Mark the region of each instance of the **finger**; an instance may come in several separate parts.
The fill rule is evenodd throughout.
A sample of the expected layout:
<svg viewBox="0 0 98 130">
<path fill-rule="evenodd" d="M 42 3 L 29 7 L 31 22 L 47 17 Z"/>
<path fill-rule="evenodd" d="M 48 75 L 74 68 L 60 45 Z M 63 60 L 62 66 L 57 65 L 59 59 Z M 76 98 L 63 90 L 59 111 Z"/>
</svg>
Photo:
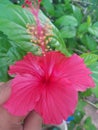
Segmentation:
<svg viewBox="0 0 98 130">
<path fill-rule="evenodd" d="M 33 112 L 30 113 L 27 117 L 24 122 L 24 130 L 41 130 L 42 128 L 42 119 L 37 113 L 33 111 Z"/>
<path fill-rule="evenodd" d="M 0 83 L 0 105 L 1 105 L 7 101 L 10 96 L 11 92 L 11 80 L 10 82 L 4 83 Z"/>
<path fill-rule="evenodd" d="M 24 117 L 20 116 L 22 117 L 15 116 L 10 113 L 4 108 L 3 108 L 2 104 L 6 102 L 10 96 L 11 92 L 11 80 L 10 82 L 4 83 L 0 83 L 0 130 L 23 130 L 23 125 L 22 127 L 23 119 L 26 117 Z"/>
<path fill-rule="evenodd" d="M 0 86 L 4 84 L 4 82 L 0 82 Z"/>
<path fill-rule="evenodd" d="M 21 123 L 24 118 L 25 117 L 21 117 L 15 116 L 11 114 L 5 109 L 2 107 L 0 107 L 0 130 L 23 130 L 23 128 L 21 124 Z"/>
</svg>

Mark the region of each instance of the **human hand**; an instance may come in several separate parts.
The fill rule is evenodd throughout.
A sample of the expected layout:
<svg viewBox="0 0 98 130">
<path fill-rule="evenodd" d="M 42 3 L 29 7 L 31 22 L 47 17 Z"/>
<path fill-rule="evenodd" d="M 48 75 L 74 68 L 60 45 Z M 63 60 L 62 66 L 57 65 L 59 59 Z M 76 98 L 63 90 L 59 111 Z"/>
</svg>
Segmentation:
<svg viewBox="0 0 98 130">
<path fill-rule="evenodd" d="M 8 83 L 0 83 L 0 130 L 41 130 L 42 124 L 42 119 L 37 113 L 33 111 L 29 113 L 26 117 L 22 116 L 24 117 L 20 117 L 14 116 L 11 114 L 5 109 L 4 109 L 2 105 L 7 101 L 11 93 L 11 91 L 10 82 L 6 82 Z"/>
</svg>

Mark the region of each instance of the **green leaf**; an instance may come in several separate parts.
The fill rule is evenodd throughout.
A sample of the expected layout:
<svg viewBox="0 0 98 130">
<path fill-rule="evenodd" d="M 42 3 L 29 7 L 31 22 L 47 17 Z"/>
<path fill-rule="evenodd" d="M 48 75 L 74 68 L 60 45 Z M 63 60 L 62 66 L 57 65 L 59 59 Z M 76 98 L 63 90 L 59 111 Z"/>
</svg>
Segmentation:
<svg viewBox="0 0 98 130">
<path fill-rule="evenodd" d="M 27 33 L 27 29 L 26 27 L 27 23 L 31 23 L 30 24 L 34 23 L 33 14 L 32 16 L 30 12 L 25 10 L 18 6 L 15 6 L 11 4 L 12 5 L 5 5 L 7 6 L 2 5 L 2 7 L 0 4 L 0 30 L 4 32 L 7 36 L 8 34 L 9 39 L 13 40 L 18 45 L 23 49 L 26 51 L 27 51 L 27 50 L 32 52 L 36 51 L 36 47 L 35 49 L 34 47 L 30 41 L 31 37 L 32 36 Z M 1 13 L 1 11 L 2 9 L 3 13 Z"/>
<path fill-rule="evenodd" d="M 1 18 L 6 19 L 19 25 L 23 28 L 25 29 L 28 22 L 29 23 L 31 24 L 34 23 L 34 19 L 32 14 L 28 11 L 25 9 L 24 9 L 21 7 L 17 5 L 10 4 L 8 5 L 0 5 L 0 19 L 3 19 Z M 3 13 L 1 13 L 1 11 L 2 9 Z"/>
<path fill-rule="evenodd" d="M 76 110 L 74 114 L 74 119 L 75 117 L 74 122 L 76 123 L 80 123 L 80 122 L 82 119 L 85 113 L 82 111 Z"/>
<path fill-rule="evenodd" d="M 92 91 L 96 96 L 98 99 L 98 85 L 93 89 L 92 90 Z M 98 81 L 97 80 L 97 82 L 98 82 Z M 98 106 L 97 105 L 97 107 L 98 107 Z"/>
<path fill-rule="evenodd" d="M 51 0 L 43 0 L 42 3 L 42 4 L 45 9 L 50 15 L 54 16 L 55 11 L 54 8 L 53 4 Z"/>
<path fill-rule="evenodd" d="M 95 36 L 98 37 L 98 22 L 95 23 L 90 27 L 88 29 L 89 32 Z"/>
<path fill-rule="evenodd" d="M 83 127 L 81 126 L 77 126 L 76 130 L 83 130 Z"/>
<path fill-rule="evenodd" d="M 17 46 L 13 43 L 15 42 L 9 41 L 9 40 L 6 35 L 4 35 L 1 31 L 0 33 L 0 81 L 7 81 L 9 78 L 8 73 L 8 69 L 9 65 L 13 64 L 15 61 L 22 59 L 22 57 L 27 53 L 25 52 Z"/>
<path fill-rule="evenodd" d="M 55 12 L 54 17 L 58 18 L 64 15 L 65 14 L 64 9 L 66 8 L 64 4 L 55 4 Z"/>
<path fill-rule="evenodd" d="M 90 87 L 89 90 L 88 88 L 85 92 L 81 92 L 79 96 L 83 99 L 84 98 L 92 95 L 92 91 Z"/>
<path fill-rule="evenodd" d="M 87 21 L 89 27 L 92 23 L 92 20 L 90 15 L 87 16 Z"/>
<path fill-rule="evenodd" d="M 98 62 L 97 62 L 93 64 L 88 67 L 90 68 L 92 72 L 92 76 L 96 84 L 96 87 L 92 89 L 92 93 L 93 91 L 97 98 L 98 96 Z"/>
<path fill-rule="evenodd" d="M 80 56 L 84 59 L 84 61 L 87 66 L 92 64 L 96 62 L 98 59 L 98 55 L 90 53 L 85 53 Z"/>
<path fill-rule="evenodd" d="M 60 31 L 63 39 L 64 38 L 72 38 L 76 36 L 76 28 L 72 26 L 67 26 L 63 27 Z"/>
<path fill-rule="evenodd" d="M 89 27 L 87 22 L 83 22 L 85 23 L 80 24 L 78 31 L 79 33 L 83 34 L 87 32 L 88 32 L 88 27 Z"/>
<path fill-rule="evenodd" d="M 8 34 L 9 39 L 13 40 L 14 42 L 15 40 L 15 44 L 16 44 L 22 48 L 23 50 L 27 51 L 27 50 L 32 52 L 35 53 L 33 52 L 38 50 L 32 46 L 34 45 L 30 42 L 30 40 L 31 37 L 28 33 L 27 35 L 26 29 L 23 28 L 19 25 L 13 22 L 9 21 L 5 19 L 1 19 L 0 22 L 0 30 L 3 31 L 7 36 Z"/>
<path fill-rule="evenodd" d="M 97 44 L 93 37 L 89 35 L 83 35 L 85 36 L 81 38 L 83 39 L 81 39 L 83 43 L 87 48 L 88 50 L 93 51 L 97 49 Z"/>
<path fill-rule="evenodd" d="M 80 8 L 73 5 L 72 4 L 73 9 L 73 13 L 74 17 L 78 20 L 78 23 L 81 23 L 83 15 L 82 17 L 82 13 Z"/>
<path fill-rule="evenodd" d="M 5 58 L 1 59 L 0 57 L 0 82 L 4 82 L 8 80 L 8 74 L 7 73 L 8 69 L 8 65 L 7 58 L 3 59 Z"/>
<path fill-rule="evenodd" d="M 97 44 L 95 40 L 93 40 L 95 39 L 90 36 L 86 36 L 86 42 L 88 49 L 92 51 L 97 49 Z"/>
<path fill-rule="evenodd" d="M 73 130 L 73 127 L 74 129 L 76 124 L 74 122 L 70 122 L 68 125 L 68 130 Z"/>
<path fill-rule="evenodd" d="M 65 4 L 69 4 L 71 1 L 72 0 L 64 0 Z"/>
<path fill-rule="evenodd" d="M 65 15 L 56 20 L 55 24 L 58 26 L 62 27 L 65 26 L 69 26 L 76 27 L 78 24 L 78 22 L 76 18 L 72 16 L 68 15 Z"/>
<path fill-rule="evenodd" d="M 82 111 L 86 105 L 86 101 L 85 103 L 82 99 L 79 99 L 77 107 L 77 110 Z"/>
<path fill-rule="evenodd" d="M 56 43 L 51 45 L 54 46 L 55 45 L 54 49 L 55 47 L 55 49 L 60 51 L 66 55 L 66 56 L 70 56 L 71 55 L 68 51 L 65 44 L 64 40 L 63 40 L 60 32 L 55 28 L 54 27 L 54 32 L 55 36 L 54 34 L 54 39 L 56 39 L 54 43 Z"/>
<path fill-rule="evenodd" d="M 60 28 L 60 30 L 62 38 L 72 38 L 76 36 L 76 27 L 78 24 L 77 19 L 76 21 L 75 17 L 69 15 L 65 15 L 56 20 L 55 24 Z"/>
<path fill-rule="evenodd" d="M 5 4 L 3 5 L 10 4 L 12 3 L 8 0 L 0 0 L 0 4 Z"/>
<path fill-rule="evenodd" d="M 92 121 L 90 117 L 88 117 L 85 121 L 84 128 L 87 130 L 97 130 L 95 126 L 92 124 Z"/>
</svg>

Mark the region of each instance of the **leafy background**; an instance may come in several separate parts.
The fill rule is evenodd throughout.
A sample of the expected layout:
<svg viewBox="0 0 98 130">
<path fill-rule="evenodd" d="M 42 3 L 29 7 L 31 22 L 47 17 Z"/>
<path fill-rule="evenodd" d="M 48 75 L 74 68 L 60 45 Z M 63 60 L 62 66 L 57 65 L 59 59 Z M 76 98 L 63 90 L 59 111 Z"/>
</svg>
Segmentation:
<svg viewBox="0 0 98 130">
<path fill-rule="evenodd" d="M 76 111 L 73 116 L 74 118 L 75 119 L 68 124 L 69 130 L 97 130 L 98 128 L 95 127 L 92 122 L 92 118 L 90 117 L 86 117 L 85 119 L 85 111 L 83 110 L 86 105 L 89 104 L 97 110 L 98 110 L 98 55 L 98 9 L 97 11 L 98 5 L 98 1 L 96 0 L 42 0 L 41 7 L 42 12 L 40 12 L 40 18 L 43 24 L 45 24 L 45 23 L 48 18 L 49 23 L 53 28 L 53 32 L 54 36 L 50 45 L 53 49 L 57 49 L 63 52 L 64 54 L 69 55 L 76 53 L 80 55 L 84 60 L 87 66 L 91 69 L 93 73 L 92 76 L 96 83 L 96 87 L 94 89 L 90 89 L 88 90 L 84 93 L 80 93 L 79 96 L 79 102 Z M 10 79 L 10 78 L 7 73 L 9 65 L 20 59 L 26 54 L 28 50 L 34 53 L 34 54 L 38 54 L 39 49 L 38 46 L 34 46 L 31 42 L 31 37 L 27 32 L 26 24 L 30 23 L 34 23 L 34 19 L 32 15 L 29 11 L 25 10 L 24 10 L 19 6 L 23 4 L 23 0 L 0 0 L 0 81 L 6 81 Z M 91 100 L 92 95 L 94 96 L 93 100 Z"/>
</svg>

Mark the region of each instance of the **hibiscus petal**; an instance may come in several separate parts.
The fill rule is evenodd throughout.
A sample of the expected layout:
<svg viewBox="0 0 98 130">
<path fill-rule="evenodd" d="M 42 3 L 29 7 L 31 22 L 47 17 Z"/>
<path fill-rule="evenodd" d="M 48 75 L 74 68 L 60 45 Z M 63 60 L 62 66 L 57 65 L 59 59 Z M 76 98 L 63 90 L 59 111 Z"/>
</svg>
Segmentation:
<svg viewBox="0 0 98 130">
<path fill-rule="evenodd" d="M 40 87 L 38 79 L 35 78 L 37 77 L 33 77 L 30 75 L 26 75 L 22 76 L 18 75 L 19 76 L 16 76 L 12 82 L 12 93 L 9 99 L 4 105 L 4 107 L 8 109 L 8 111 L 9 111 L 13 114 L 18 116 L 22 116 L 28 114 L 29 111 L 33 110 L 34 107 L 36 102 L 38 101 L 40 97 L 39 92 L 39 85 Z"/>
<path fill-rule="evenodd" d="M 89 68 L 88 69 L 84 63 L 83 59 L 78 56 L 79 55 L 74 54 L 74 55 L 70 57 L 66 57 L 62 54 L 58 52 L 51 52 L 47 53 L 45 58 L 43 58 L 42 66 L 44 66 L 43 70 L 47 70 L 48 76 L 50 73 L 50 71 L 53 78 L 54 76 L 54 80 L 60 80 L 65 81 L 64 80 L 68 81 L 72 84 L 73 84 L 74 89 L 76 89 L 78 91 L 84 91 L 88 88 L 96 86 L 95 85 L 95 84 L 91 76 L 91 72 Z"/>
<path fill-rule="evenodd" d="M 75 89 L 79 91 L 84 91 L 88 88 L 96 86 L 95 85 L 95 84 L 91 76 L 91 72 L 92 73 L 89 68 L 88 69 L 84 63 L 83 59 L 78 56 L 78 55 L 75 54 L 72 56 L 67 60 L 65 65 L 62 70 L 63 71 L 63 75 L 61 76 L 67 77 L 68 80 L 73 84 Z"/>
<path fill-rule="evenodd" d="M 34 109 L 35 109 L 35 111 L 39 113 L 43 118 L 43 122 L 46 124 L 58 124 L 62 123 L 62 121 L 67 119 L 68 117 L 68 116 L 72 115 L 75 109 L 77 102 L 78 98 L 77 93 L 73 88 L 74 87 L 71 87 L 64 85 L 61 86 L 61 84 L 52 84 L 52 88 L 47 90 L 48 89 L 44 89 L 42 92 L 41 98 L 40 99 L 36 105 Z"/>
<path fill-rule="evenodd" d="M 16 62 L 15 64 L 10 66 L 9 73 L 10 75 L 15 74 L 27 74 L 25 73 L 29 74 L 27 73 L 32 74 L 34 75 L 34 73 L 36 77 L 37 76 L 43 75 L 43 71 L 40 66 L 39 64 L 40 60 L 40 56 L 35 56 L 31 54 L 33 53 L 28 53 L 25 57 L 24 55 L 24 59 Z"/>
</svg>

